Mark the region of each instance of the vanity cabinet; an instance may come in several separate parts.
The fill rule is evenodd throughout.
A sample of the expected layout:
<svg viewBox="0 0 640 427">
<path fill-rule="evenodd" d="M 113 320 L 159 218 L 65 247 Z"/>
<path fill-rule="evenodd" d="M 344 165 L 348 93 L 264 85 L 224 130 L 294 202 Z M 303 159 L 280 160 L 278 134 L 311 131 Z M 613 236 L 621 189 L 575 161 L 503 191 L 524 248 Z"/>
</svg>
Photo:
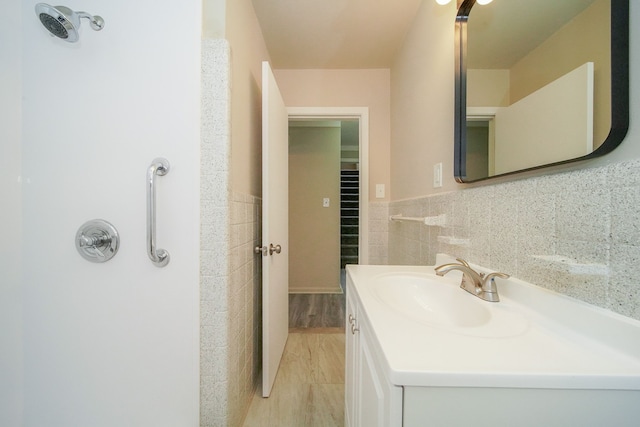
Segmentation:
<svg viewBox="0 0 640 427">
<path fill-rule="evenodd" d="M 359 305 L 353 291 L 347 290 L 346 337 L 345 413 L 345 426 L 350 427 L 387 427 L 402 426 L 402 387 L 392 385 L 386 377 L 381 367 L 380 352 L 376 347 L 372 333 L 363 311 L 359 309 Z"/>
<path fill-rule="evenodd" d="M 471 425 L 535 427 L 562 427 L 566 426 L 597 427 L 608 425 L 636 427 L 640 418 L 640 323 L 512 278 L 501 288 L 501 302 L 497 304 L 479 300 L 459 289 L 459 278 L 449 279 L 435 276 L 431 266 L 381 266 L 349 265 L 347 269 L 345 424 L 349 427 L 384 427 L 465 426 Z M 465 322 L 470 314 L 485 316 L 482 324 Z M 412 305 L 418 299 L 436 304 Z M 437 259 L 438 264 L 451 263 L 451 259 Z M 458 317 L 445 317 L 452 312 Z"/>
</svg>

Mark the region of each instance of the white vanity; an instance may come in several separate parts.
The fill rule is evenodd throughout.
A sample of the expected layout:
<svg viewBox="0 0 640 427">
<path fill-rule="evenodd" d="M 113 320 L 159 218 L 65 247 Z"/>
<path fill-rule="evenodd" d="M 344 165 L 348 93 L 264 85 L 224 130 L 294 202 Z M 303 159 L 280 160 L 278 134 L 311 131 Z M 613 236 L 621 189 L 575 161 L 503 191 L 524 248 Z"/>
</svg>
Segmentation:
<svg viewBox="0 0 640 427">
<path fill-rule="evenodd" d="M 460 289 L 461 273 L 453 272 L 443 277 L 435 276 L 433 266 L 347 266 L 347 325 L 345 403 L 346 425 L 350 427 L 397 426 L 413 427 L 436 426 L 640 426 L 640 322 L 589 305 L 513 278 L 496 280 L 501 302 L 486 302 Z M 451 258 L 439 255 L 437 264 L 452 262 Z M 489 272 L 474 266 L 477 271 Z"/>
</svg>

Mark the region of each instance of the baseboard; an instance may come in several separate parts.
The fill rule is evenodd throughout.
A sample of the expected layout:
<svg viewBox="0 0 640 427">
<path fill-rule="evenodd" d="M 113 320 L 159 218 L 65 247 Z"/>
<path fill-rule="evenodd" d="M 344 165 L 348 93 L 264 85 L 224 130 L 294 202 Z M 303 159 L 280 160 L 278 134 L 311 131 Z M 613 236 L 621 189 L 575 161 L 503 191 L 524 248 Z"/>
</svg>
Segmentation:
<svg viewBox="0 0 640 427">
<path fill-rule="evenodd" d="M 342 294 L 343 292 L 339 283 L 334 286 L 320 287 L 315 286 L 305 287 L 299 286 L 301 287 L 289 287 L 289 294 Z"/>
</svg>

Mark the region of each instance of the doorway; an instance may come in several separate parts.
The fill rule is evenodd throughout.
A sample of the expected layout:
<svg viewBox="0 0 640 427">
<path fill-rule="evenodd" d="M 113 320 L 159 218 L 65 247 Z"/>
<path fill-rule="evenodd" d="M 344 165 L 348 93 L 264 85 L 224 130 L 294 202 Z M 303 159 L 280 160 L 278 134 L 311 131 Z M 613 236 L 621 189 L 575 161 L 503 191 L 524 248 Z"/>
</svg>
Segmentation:
<svg viewBox="0 0 640 427">
<path fill-rule="evenodd" d="M 288 107 L 289 120 L 337 120 L 341 121 L 352 120 L 357 120 L 358 124 L 358 153 L 359 173 L 360 179 L 358 196 L 359 206 L 358 251 L 358 264 L 368 264 L 369 258 L 368 208 L 369 182 L 369 114 L 368 107 Z"/>
<path fill-rule="evenodd" d="M 365 264 L 368 260 L 368 235 L 366 226 L 368 217 L 368 172 L 367 168 L 368 150 L 368 108 L 337 109 L 317 108 L 289 108 L 290 132 L 290 255 L 290 328 L 339 327 L 344 326 L 344 264 Z M 324 172 L 318 173 L 313 170 L 324 158 Z M 324 223 L 317 223 L 317 215 L 325 217 Z M 315 279 L 310 287 L 302 281 Z M 317 274 L 325 274 L 323 279 Z M 324 135 L 321 140 L 317 135 Z"/>
</svg>

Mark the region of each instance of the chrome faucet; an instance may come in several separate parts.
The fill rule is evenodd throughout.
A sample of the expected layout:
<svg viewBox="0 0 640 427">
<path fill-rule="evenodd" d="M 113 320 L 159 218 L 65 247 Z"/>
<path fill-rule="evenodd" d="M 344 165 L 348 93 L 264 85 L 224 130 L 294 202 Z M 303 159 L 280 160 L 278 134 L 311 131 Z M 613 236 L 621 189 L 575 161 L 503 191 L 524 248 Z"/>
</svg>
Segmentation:
<svg viewBox="0 0 640 427">
<path fill-rule="evenodd" d="M 508 274 L 497 272 L 491 273 L 487 275 L 477 272 L 471 268 L 465 260 L 458 258 L 457 260 L 460 264 L 453 263 L 445 264 L 435 267 L 435 271 L 438 276 L 443 276 L 447 273 L 453 270 L 457 270 L 462 272 L 463 276 L 460 287 L 466 291 L 486 301 L 493 302 L 499 302 L 499 297 L 495 281 L 495 277 L 506 279 L 510 277 Z"/>
</svg>

